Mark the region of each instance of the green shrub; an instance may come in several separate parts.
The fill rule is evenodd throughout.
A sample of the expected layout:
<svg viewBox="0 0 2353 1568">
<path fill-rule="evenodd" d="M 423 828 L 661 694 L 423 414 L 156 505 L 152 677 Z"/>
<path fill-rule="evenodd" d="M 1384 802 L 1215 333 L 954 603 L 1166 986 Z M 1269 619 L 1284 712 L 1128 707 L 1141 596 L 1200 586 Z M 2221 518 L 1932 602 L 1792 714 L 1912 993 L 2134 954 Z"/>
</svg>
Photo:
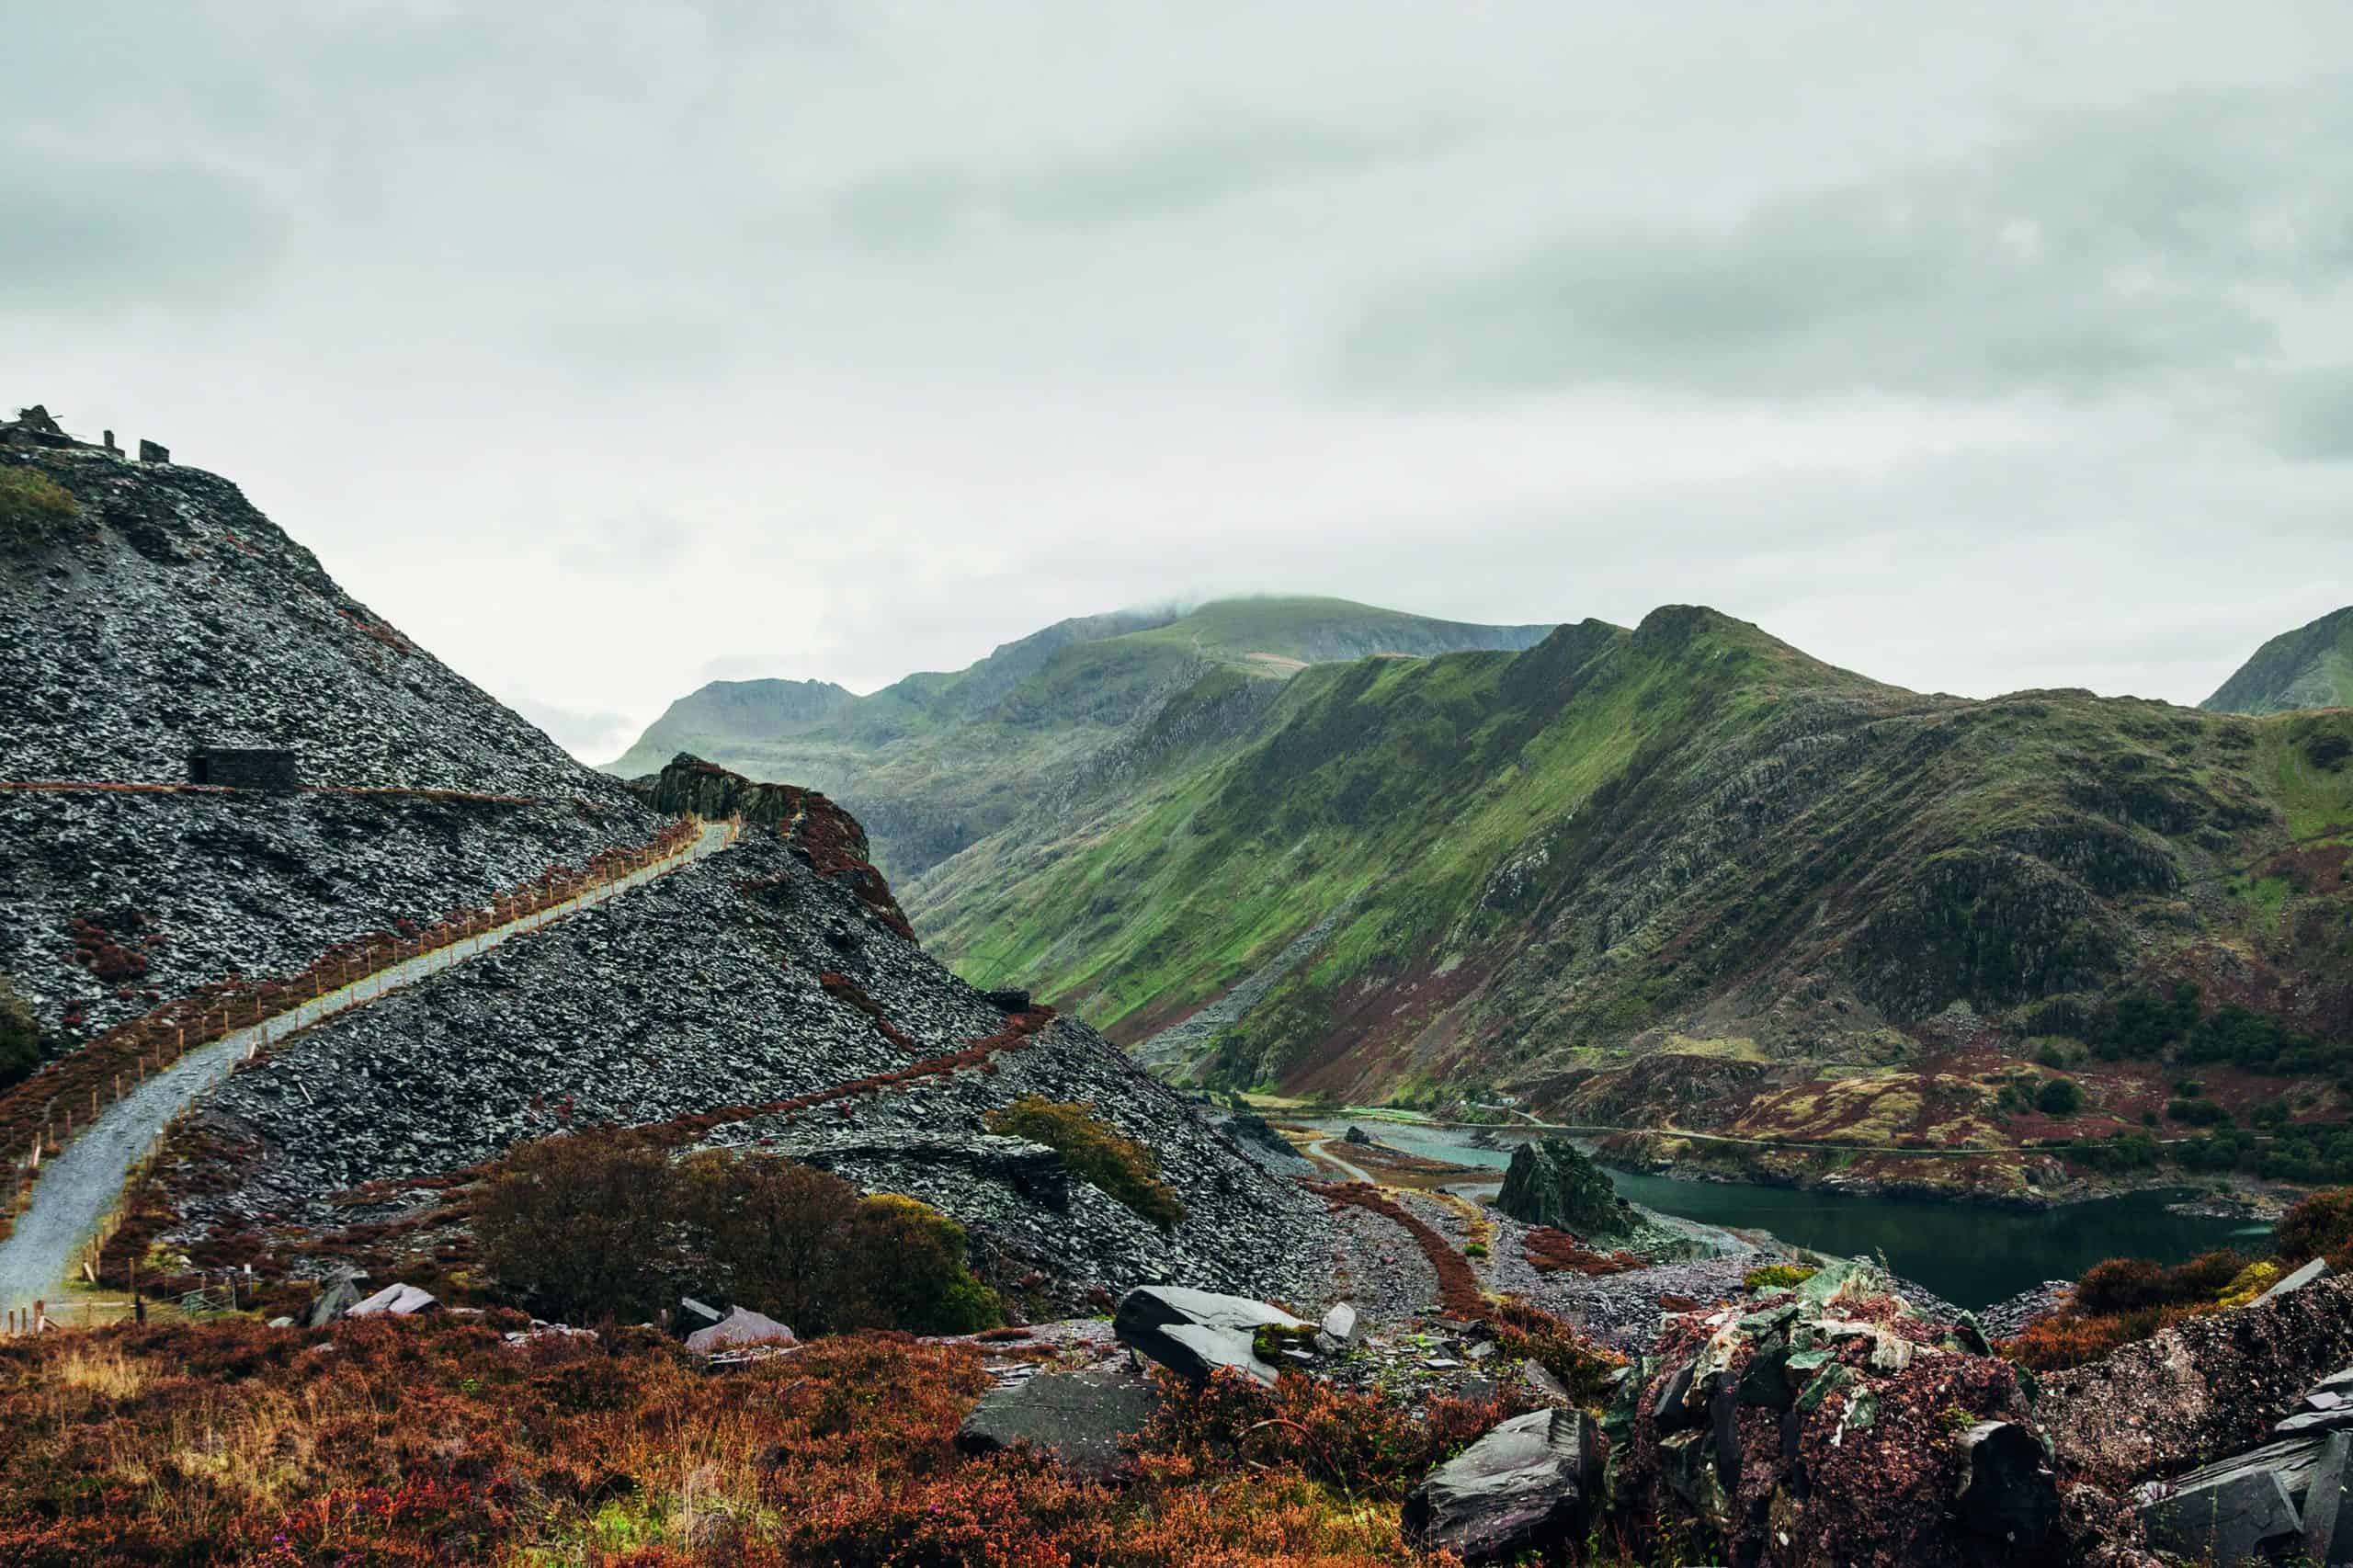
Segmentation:
<svg viewBox="0 0 2353 1568">
<path fill-rule="evenodd" d="M 960 1224 L 917 1199 L 899 1194 L 878 1194 L 860 1200 L 849 1218 L 846 1280 L 849 1303 L 843 1326 L 884 1327 L 927 1335 L 974 1333 L 998 1324 L 1002 1314 L 997 1295 L 975 1278 L 967 1267 L 965 1233 Z"/>
<path fill-rule="evenodd" d="M 2082 1092 L 2075 1081 L 2063 1077 L 2045 1080 L 2037 1091 L 2035 1100 L 2038 1108 L 2047 1115 L 2059 1118 L 2072 1117 L 2081 1109 L 2083 1103 Z"/>
<path fill-rule="evenodd" d="M 1744 1276 L 1743 1284 L 1747 1290 L 1756 1291 L 1791 1289 L 1811 1278 L 1817 1272 L 1816 1268 L 1790 1264 L 1772 1264 L 1751 1269 Z"/>
<path fill-rule="evenodd" d="M 977 1332 L 1000 1321 L 998 1298 L 970 1273 L 962 1227 L 914 1198 L 887 1194 L 859 1199 L 854 1187 L 827 1173 L 775 1156 L 707 1150 L 675 1165 L 664 1151 L 620 1130 L 599 1129 L 520 1144 L 506 1157 L 478 1206 L 473 1231 L 498 1286 L 542 1314 L 575 1323 L 643 1320 L 687 1293 L 714 1294 L 774 1315 L 805 1336 L 859 1327 L 938 1334 Z"/>
<path fill-rule="evenodd" d="M 2047 1043 L 2037 1050 L 2033 1058 L 2038 1063 L 2047 1068 L 2055 1069 L 2063 1068 L 2068 1062 L 2064 1053 L 2054 1045 Z"/>
<path fill-rule="evenodd" d="M 1025 1138 L 1058 1150 L 1074 1174 L 1165 1231 L 1182 1222 L 1187 1211 L 1175 1193 L 1159 1179 L 1159 1163 L 1154 1152 L 1098 1120 L 1086 1104 L 1051 1101 L 1033 1094 L 988 1115 L 985 1124 L 996 1133 Z"/>
<path fill-rule="evenodd" d="M 0 538 L 35 540 L 51 536 L 78 514 L 78 506 L 72 495 L 42 473 L 28 467 L 0 467 Z"/>
<path fill-rule="evenodd" d="M 17 994 L 5 977 L 0 977 L 0 1087 L 13 1084 L 30 1074 L 42 1060 L 40 1038 L 38 1024 L 27 1004 Z"/>
</svg>

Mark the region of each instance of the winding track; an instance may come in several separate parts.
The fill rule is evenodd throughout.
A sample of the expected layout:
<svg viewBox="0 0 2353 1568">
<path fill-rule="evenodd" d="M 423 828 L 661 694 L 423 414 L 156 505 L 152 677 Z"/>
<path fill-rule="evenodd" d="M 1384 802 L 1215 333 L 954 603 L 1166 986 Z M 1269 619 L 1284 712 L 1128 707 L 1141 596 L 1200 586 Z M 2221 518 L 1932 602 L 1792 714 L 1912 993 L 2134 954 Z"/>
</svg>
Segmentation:
<svg viewBox="0 0 2353 1568">
<path fill-rule="evenodd" d="M 131 1173 L 171 1119 L 219 1083 L 247 1053 L 312 1024 L 472 960 L 511 937 L 612 898 L 724 848 L 737 837 L 738 824 L 716 821 L 673 855 L 568 900 L 462 941 L 389 966 L 288 1014 L 269 1018 L 192 1051 L 117 1102 L 44 1165 L 27 1208 L 0 1248 L 0 1312 L 28 1308 L 38 1300 L 62 1302 L 76 1254 L 119 1197 Z"/>
</svg>

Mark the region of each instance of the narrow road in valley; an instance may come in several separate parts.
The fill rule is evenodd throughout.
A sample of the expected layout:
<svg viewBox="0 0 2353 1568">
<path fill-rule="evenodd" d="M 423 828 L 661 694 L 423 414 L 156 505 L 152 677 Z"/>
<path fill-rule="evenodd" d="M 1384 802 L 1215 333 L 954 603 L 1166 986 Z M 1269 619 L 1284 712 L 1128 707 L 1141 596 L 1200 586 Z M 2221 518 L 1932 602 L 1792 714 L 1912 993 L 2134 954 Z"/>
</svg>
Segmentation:
<svg viewBox="0 0 2353 1568">
<path fill-rule="evenodd" d="M 0 1244 L 0 1312 L 29 1309 L 37 1299 L 60 1303 L 83 1248 L 120 1198 L 131 1175 L 172 1119 L 217 1085 L 246 1056 L 321 1020 L 466 962 L 516 937 L 612 898 L 724 848 L 737 837 L 738 824 L 716 821 L 672 855 L 563 902 L 451 945 L 394 963 L 290 1011 L 191 1050 L 109 1108 L 44 1165 L 11 1234 Z"/>
<path fill-rule="evenodd" d="M 1322 1139 L 1309 1146 L 1305 1153 L 1310 1160 L 1326 1165 L 1340 1172 L 1348 1179 L 1370 1186 L 1380 1185 L 1373 1176 L 1360 1167 L 1347 1160 L 1329 1152 L 1331 1140 Z"/>
</svg>

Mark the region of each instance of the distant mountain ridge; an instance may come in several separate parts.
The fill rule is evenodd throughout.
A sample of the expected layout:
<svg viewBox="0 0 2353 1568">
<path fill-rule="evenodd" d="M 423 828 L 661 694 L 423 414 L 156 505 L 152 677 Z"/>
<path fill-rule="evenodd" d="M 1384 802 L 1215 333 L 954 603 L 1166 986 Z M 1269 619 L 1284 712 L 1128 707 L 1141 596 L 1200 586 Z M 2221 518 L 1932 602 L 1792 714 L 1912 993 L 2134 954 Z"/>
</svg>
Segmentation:
<svg viewBox="0 0 2353 1568">
<path fill-rule="evenodd" d="M 1222 715 L 1270 700 L 1290 676 L 1313 665 L 1381 654 L 1423 657 L 1469 650 L 1519 650 L 1542 639 L 1551 625 L 1494 626 L 1442 620 L 1323 597 L 1267 597 L 1218 600 L 1194 608 L 1132 609 L 1065 619 L 999 648 L 964 671 L 912 675 L 864 698 L 825 682 L 782 680 L 713 682 L 676 701 L 608 771 L 632 778 L 654 771 L 684 750 L 758 778 L 805 784 L 838 799 L 868 825 L 882 869 L 897 878 L 917 874 L 1084 778 L 1097 777 L 1136 746 L 1165 743 L 1175 723 L 1200 726 L 1199 683 L 1213 673 L 1224 679 L 1215 708 Z M 1166 705 L 1185 693 L 1197 699 L 1186 712 L 1171 715 Z"/>
<path fill-rule="evenodd" d="M 2211 711 L 2266 714 L 2302 710 L 2353 707 L 2353 606 L 2349 606 L 2268 641 L 2200 707 Z"/>
<path fill-rule="evenodd" d="M 2028 691 L 1983 701 L 1914 693 L 1832 666 L 1717 610 L 1670 605 L 1629 630 L 1588 619 L 1524 651 L 1314 666 L 1205 746 L 1171 748 L 1094 789 L 1019 819 L 899 889 L 915 927 L 976 984 L 1029 983 L 1176 1075 L 1353 1102 L 1516 1101 L 1575 1122 L 1675 1122 L 1773 1135 L 1837 1131 L 1866 1091 L 1902 1108 L 1890 1128 L 1934 1142 L 2002 1135 L 1991 1040 L 2077 1035 L 2129 989 L 2193 985 L 2330 1041 L 2353 1043 L 2353 712 L 2243 718 L 2075 690 Z M 1995 1185 L 2015 1198 L 2029 1182 L 2022 1162 L 2004 1165 Z M 1210 1028 L 1169 1031 L 1236 992 Z M 2138 1128 L 2142 1105 L 2118 1097 L 2119 1132 Z"/>
</svg>

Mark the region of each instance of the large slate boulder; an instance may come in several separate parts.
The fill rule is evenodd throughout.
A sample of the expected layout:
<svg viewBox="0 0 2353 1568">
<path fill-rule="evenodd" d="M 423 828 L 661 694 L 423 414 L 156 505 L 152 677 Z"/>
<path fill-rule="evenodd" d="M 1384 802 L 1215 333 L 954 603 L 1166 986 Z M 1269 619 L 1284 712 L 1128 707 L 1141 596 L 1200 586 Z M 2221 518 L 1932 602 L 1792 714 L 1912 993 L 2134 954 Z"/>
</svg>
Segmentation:
<svg viewBox="0 0 2353 1568">
<path fill-rule="evenodd" d="M 1158 1396 L 1148 1380 L 1124 1366 L 1104 1366 L 1064 1373 L 1044 1373 L 984 1394 L 956 1432 L 955 1445 L 965 1453 L 983 1454 L 1026 1444 L 1051 1453 L 1064 1469 L 1099 1478 L 1108 1476 L 1122 1460 L 1121 1439 L 1140 1430 L 1157 1411 Z"/>
<path fill-rule="evenodd" d="M 2026 1550 L 2040 1542 L 2058 1522 L 2061 1509 L 2055 1475 L 2040 1439 L 2025 1424 L 1989 1420 L 1971 1426 L 1961 1437 L 1964 1459 L 1956 1502 L 1956 1516 L 1972 1532 Z"/>
<path fill-rule="evenodd" d="M 1147 1286 L 1130 1290 L 1115 1311 L 1113 1324 L 1116 1338 L 1138 1353 L 1195 1381 L 1204 1381 L 1219 1369 L 1233 1369 L 1270 1388 L 1278 1380 L 1277 1369 L 1256 1355 L 1255 1343 L 1258 1329 L 1269 1326 L 1296 1330 L 1308 1326 L 1284 1311 L 1251 1299 L 1171 1286 Z"/>
<path fill-rule="evenodd" d="M 1522 1144 L 1514 1153 L 1495 1206 L 1504 1213 L 1525 1223 L 1567 1231 L 1582 1238 L 1631 1233 L 1639 1227 L 1639 1218 L 1631 1206 L 1618 1197 L 1606 1174 L 1566 1138 L 1548 1138 Z"/>
<path fill-rule="evenodd" d="M 2298 1549 L 2313 1563 L 2340 1562 L 2353 1555 L 2353 1531 L 2338 1540 L 2337 1519 L 2347 1479 L 2347 1456 L 2353 1441 L 2341 1432 L 2275 1442 L 2138 1489 L 2134 1499 L 2152 1545 L 2196 1562 L 2230 1564 L 2264 1552 L 2276 1557 Z"/>
<path fill-rule="evenodd" d="M 2301 1540 L 2302 1518 L 2279 1472 L 2256 1465 L 2228 1467 L 2219 1474 L 2207 1475 L 2143 1503 L 2140 1511 L 2152 1546 L 2195 1562 L 2238 1565 L 2270 1547 Z"/>
<path fill-rule="evenodd" d="M 304 1320 L 306 1326 L 313 1329 L 323 1328 L 348 1313 L 363 1299 L 352 1276 L 346 1275 L 338 1278 L 313 1301 Z"/>
<path fill-rule="evenodd" d="M 1449 1550 L 1471 1563 L 1496 1562 L 1585 1534 L 1597 1497 L 1601 1467 L 1596 1433 L 1590 1418 L 1578 1410 L 1552 1408 L 1529 1413 L 1498 1425 L 1427 1477 L 1404 1504 L 1400 1524 L 1409 1542 L 1425 1551 Z"/>
</svg>

